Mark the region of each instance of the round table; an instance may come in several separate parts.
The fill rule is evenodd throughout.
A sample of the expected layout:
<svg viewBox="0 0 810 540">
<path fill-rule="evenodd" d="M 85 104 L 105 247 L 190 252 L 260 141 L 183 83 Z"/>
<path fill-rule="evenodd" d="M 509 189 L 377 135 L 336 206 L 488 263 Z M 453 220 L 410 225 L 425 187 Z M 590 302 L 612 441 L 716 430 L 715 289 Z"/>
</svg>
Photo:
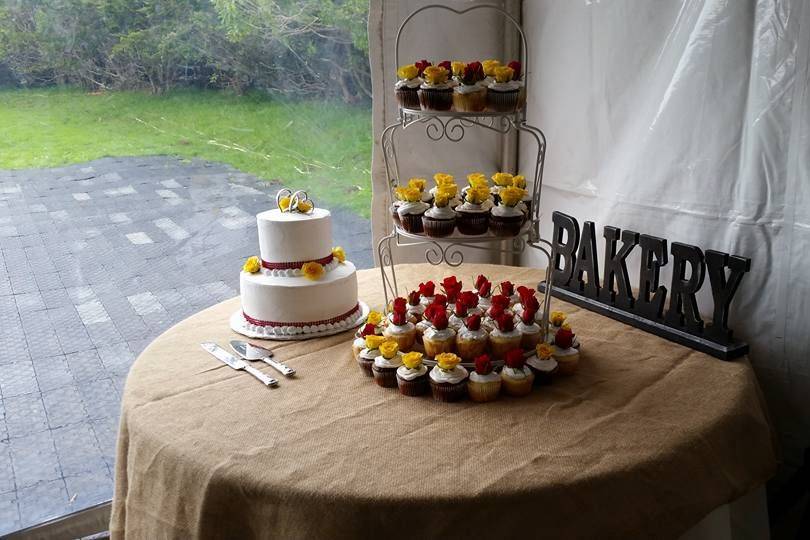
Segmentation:
<svg viewBox="0 0 810 540">
<path fill-rule="evenodd" d="M 234 298 L 188 318 L 156 339 L 133 364 L 123 397 L 111 530 L 114 536 L 138 538 L 427 538 L 431 537 L 676 538 L 713 509 L 763 484 L 776 470 L 775 446 L 758 387 L 747 359 L 724 362 L 554 299 L 553 308 L 565 310 L 582 344 L 580 370 L 574 377 L 559 379 L 524 398 L 503 398 L 488 404 L 434 402 L 430 397 L 408 398 L 363 376 L 350 353 L 351 333 L 298 342 L 264 342 L 298 372 L 294 380 L 282 380 L 279 388 L 267 388 L 249 375 L 229 369 L 200 348 L 200 342 L 212 340 L 223 346 L 237 336 L 228 328 L 228 318 L 240 303 Z M 455 274 L 468 285 L 479 272 L 498 282 L 506 279 L 533 286 L 544 276 L 538 269 L 469 264 L 456 269 L 423 265 L 398 266 L 399 286 L 414 288 L 419 281 Z M 360 297 L 374 307 L 384 302 L 378 269 L 358 272 Z M 260 369 L 279 377 L 268 365 Z"/>
</svg>

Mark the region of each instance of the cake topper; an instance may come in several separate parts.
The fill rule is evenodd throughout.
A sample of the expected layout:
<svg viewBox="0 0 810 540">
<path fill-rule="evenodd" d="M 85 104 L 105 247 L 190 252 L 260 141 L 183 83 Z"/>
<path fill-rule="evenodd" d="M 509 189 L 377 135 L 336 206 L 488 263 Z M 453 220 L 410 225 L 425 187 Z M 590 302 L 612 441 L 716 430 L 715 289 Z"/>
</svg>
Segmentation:
<svg viewBox="0 0 810 540">
<path fill-rule="evenodd" d="M 297 212 L 303 214 L 310 214 L 314 209 L 314 202 L 308 198 L 307 192 L 302 190 L 298 190 L 294 192 L 287 188 L 283 188 L 277 192 L 276 201 L 278 209 L 282 212 Z"/>
</svg>

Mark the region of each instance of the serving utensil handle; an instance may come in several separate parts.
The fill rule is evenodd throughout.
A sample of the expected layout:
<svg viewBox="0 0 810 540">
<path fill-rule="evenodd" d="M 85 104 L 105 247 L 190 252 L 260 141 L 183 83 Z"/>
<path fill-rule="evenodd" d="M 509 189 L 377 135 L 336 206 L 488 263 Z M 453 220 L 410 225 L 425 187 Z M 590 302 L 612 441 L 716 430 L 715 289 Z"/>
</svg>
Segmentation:
<svg viewBox="0 0 810 540">
<path fill-rule="evenodd" d="M 267 386 L 274 386 L 278 385 L 278 381 L 259 370 L 253 367 L 248 364 L 245 365 L 245 370 L 263 383 Z"/>
</svg>

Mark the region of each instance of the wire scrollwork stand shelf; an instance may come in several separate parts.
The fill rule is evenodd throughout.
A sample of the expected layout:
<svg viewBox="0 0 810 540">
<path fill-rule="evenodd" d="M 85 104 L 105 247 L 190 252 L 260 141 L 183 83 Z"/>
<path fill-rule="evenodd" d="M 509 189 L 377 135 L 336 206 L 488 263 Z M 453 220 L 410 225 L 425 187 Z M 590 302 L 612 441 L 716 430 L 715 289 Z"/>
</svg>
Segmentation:
<svg viewBox="0 0 810 540">
<path fill-rule="evenodd" d="M 541 238 L 539 232 L 539 209 L 546 149 L 546 138 L 542 131 L 526 122 L 525 109 L 507 113 L 496 112 L 426 111 L 399 107 L 397 121 L 385 127 L 380 137 L 386 173 L 389 183 L 385 196 L 386 210 L 392 207 L 395 188 L 402 183 L 396 149 L 396 134 L 410 128 L 423 127 L 428 138 L 433 141 L 446 140 L 453 142 L 462 142 L 467 129 L 483 128 L 503 135 L 513 131 L 528 135 L 535 144 L 537 151 L 533 164 L 530 213 L 519 234 L 512 237 L 500 237 L 489 234 L 474 236 L 455 234 L 448 237 L 437 238 L 411 233 L 396 225 L 388 212 L 392 231 L 378 242 L 377 249 L 387 311 L 393 299 L 400 295 L 396 275 L 394 251 L 397 247 L 425 246 L 425 261 L 433 265 L 445 264 L 451 267 L 458 267 L 464 263 L 464 249 L 482 250 L 495 254 L 522 254 L 528 247 L 543 253 L 547 259 L 545 283 L 550 283 L 553 254 L 551 242 Z M 480 4 L 461 10 L 442 5 L 428 5 L 414 11 L 400 24 L 395 43 L 395 61 L 399 65 L 399 45 L 402 32 L 418 13 L 429 10 L 445 10 L 460 16 L 483 8 L 498 12 L 514 25 L 521 38 L 523 66 L 529 67 L 527 45 L 525 35 L 517 20 L 497 5 Z M 543 333 L 547 330 L 552 287 L 545 287 L 543 294 L 543 315 L 541 325 Z M 525 87 L 528 92 L 528 79 Z"/>
</svg>

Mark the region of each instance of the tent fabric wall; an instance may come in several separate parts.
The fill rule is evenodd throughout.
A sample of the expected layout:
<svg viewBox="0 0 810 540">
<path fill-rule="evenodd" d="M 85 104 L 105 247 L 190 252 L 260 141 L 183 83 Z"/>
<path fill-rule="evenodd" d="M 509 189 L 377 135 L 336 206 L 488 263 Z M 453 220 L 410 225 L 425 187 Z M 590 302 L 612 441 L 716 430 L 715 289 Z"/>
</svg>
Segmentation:
<svg viewBox="0 0 810 540">
<path fill-rule="evenodd" d="M 801 449 L 810 445 L 810 276 L 810 74 L 810 3 L 802 0 L 690 0 L 662 2 L 635 0 L 576 1 L 528 0 L 523 3 L 523 22 L 535 64 L 529 76 L 533 90 L 528 98 L 528 121 L 543 129 L 549 141 L 543 192 L 541 235 L 549 237 L 551 211 L 558 210 L 596 223 L 598 234 L 606 224 L 752 258 L 752 267 L 735 299 L 730 326 L 752 346 L 751 357 L 782 440 L 786 465 L 798 464 Z M 710 313 L 712 300 L 707 290 L 699 299 L 701 311 Z M 525 264 L 545 265 L 539 258 L 526 257 Z M 521 165 L 529 163 L 521 143 Z M 630 258 L 629 267 L 635 268 L 639 260 Z"/>
</svg>

